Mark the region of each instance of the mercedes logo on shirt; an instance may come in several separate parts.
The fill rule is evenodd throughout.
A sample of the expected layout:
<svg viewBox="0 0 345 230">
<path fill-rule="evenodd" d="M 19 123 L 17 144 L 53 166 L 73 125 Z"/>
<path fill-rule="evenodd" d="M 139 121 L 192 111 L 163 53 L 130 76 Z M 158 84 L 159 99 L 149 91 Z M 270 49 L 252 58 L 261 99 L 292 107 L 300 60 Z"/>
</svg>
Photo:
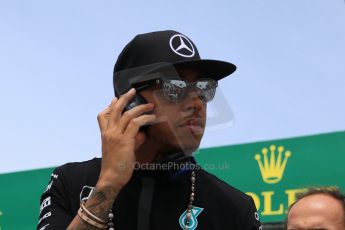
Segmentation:
<svg viewBox="0 0 345 230">
<path fill-rule="evenodd" d="M 185 36 L 180 34 L 176 34 L 170 38 L 170 48 L 177 54 L 184 57 L 193 57 L 195 53 L 195 50 L 191 41 Z"/>
</svg>

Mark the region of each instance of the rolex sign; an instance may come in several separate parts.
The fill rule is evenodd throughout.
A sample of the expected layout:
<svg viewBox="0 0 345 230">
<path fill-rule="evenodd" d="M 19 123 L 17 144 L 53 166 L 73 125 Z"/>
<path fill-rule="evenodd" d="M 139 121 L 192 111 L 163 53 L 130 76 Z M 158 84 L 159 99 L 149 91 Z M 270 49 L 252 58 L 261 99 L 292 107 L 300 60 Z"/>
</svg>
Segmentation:
<svg viewBox="0 0 345 230">
<path fill-rule="evenodd" d="M 269 222 L 284 221 L 287 209 L 296 199 L 296 194 L 304 191 L 311 186 L 338 186 L 343 192 L 345 189 L 345 132 L 334 133 L 287 139 L 267 141 L 263 142 L 205 149 L 201 150 L 196 156 L 198 163 L 209 171 L 233 186 L 243 191 L 252 197 L 258 210 L 262 222 Z"/>
</svg>

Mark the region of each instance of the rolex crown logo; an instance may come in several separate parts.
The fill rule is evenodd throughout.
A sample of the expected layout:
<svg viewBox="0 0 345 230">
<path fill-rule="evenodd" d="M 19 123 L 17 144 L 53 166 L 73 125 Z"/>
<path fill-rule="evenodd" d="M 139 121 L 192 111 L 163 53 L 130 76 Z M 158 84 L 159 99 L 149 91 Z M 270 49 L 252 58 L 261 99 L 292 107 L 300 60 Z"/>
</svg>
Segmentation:
<svg viewBox="0 0 345 230">
<path fill-rule="evenodd" d="M 275 145 L 271 145 L 268 150 L 266 147 L 261 150 L 263 157 L 263 162 L 259 153 L 255 155 L 255 159 L 258 163 L 262 177 L 263 181 L 269 184 L 273 184 L 277 183 L 282 179 L 286 166 L 288 159 L 292 154 L 291 151 L 284 151 L 284 147 L 279 145 L 278 149 Z M 283 156 L 283 152 L 284 154 L 284 159 Z"/>
</svg>

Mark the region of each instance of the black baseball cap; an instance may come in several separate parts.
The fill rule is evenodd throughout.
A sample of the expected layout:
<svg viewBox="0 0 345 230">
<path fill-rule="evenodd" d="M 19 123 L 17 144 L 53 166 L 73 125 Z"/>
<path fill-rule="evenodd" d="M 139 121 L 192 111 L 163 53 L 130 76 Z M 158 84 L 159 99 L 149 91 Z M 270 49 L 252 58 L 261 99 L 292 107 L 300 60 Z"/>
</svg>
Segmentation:
<svg viewBox="0 0 345 230">
<path fill-rule="evenodd" d="M 125 47 L 120 54 L 115 64 L 113 75 L 113 81 L 115 90 L 121 88 L 119 85 L 118 73 L 122 73 L 126 71 L 130 71 L 134 69 L 138 70 L 142 67 L 147 71 L 150 67 L 155 68 L 161 64 L 174 66 L 176 68 L 188 68 L 199 69 L 208 77 L 218 81 L 219 80 L 231 74 L 236 70 L 236 66 L 233 64 L 225 61 L 205 59 L 201 59 L 198 51 L 194 43 L 185 35 L 179 32 L 171 30 L 166 30 L 164 31 L 159 31 L 136 35 Z"/>
</svg>

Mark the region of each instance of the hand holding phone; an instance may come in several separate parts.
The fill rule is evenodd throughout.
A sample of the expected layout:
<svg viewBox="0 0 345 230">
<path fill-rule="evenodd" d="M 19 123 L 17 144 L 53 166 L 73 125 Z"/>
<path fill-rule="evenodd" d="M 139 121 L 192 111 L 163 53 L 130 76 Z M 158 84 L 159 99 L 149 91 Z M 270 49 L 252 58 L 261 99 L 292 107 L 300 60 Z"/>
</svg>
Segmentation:
<svg viewBox="0 0 345 230">
<path fill-rule="evenodd" d="M 125 185 L 129 181 L 134 169 L 134 165 L 136 161 L 135 152 L 144 142 L 146 137 L 144 133 L 140 132 L 140 128 L 146 124 L 154 122 L 156 119 L 156 114 L 145 114 L 153 109 L 154 105 L 151 103 L 142 104 L 134 107 L 124 112 L 125 108 L 135 96 L 135 89 L 132 89 L 118 99 L 114 99 L 109 107 L 98 115 L 98 121 L 101 132 L 102 142 L 102 164 L 101 171 L 98 183 L 101 186 L 108 186 L 117 190 Z"/>
</svg>

